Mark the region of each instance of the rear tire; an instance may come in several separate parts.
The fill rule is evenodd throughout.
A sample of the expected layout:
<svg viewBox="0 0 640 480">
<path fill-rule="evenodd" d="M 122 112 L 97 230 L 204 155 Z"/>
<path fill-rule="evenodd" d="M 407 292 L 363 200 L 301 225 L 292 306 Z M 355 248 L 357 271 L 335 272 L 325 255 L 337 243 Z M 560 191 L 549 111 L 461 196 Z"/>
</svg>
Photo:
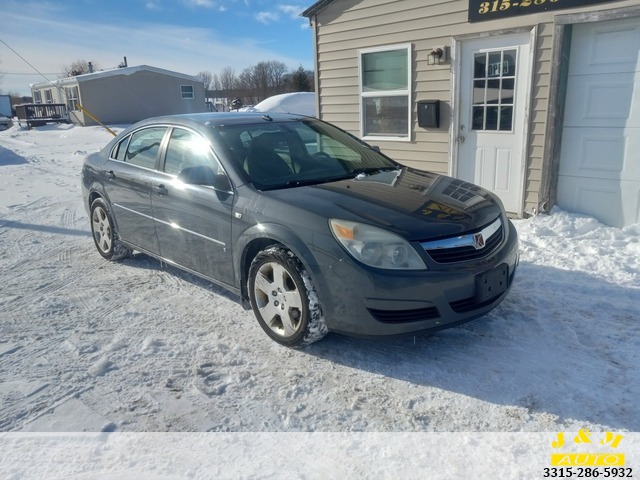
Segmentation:
<svg viewBox="0 0 640 480">
<path fill-rule="evenodd" d="M 93 238 L 97 249 L 101 256 L 108 260 L 117 260 L 129 257 L 132 252 L 119 238 L 109 208 L 106 203 L 102 198 L 97 198 L 92 202 L 90 210 L 91 214 L 91 229 Z"/>
<path fill-rule="evenodd" d="M 280 246 L 273 246 L 259 253 L 252 262 L 249 272 L 248 291 L 252 308 L 261 327 L 276 342 L 289 347 L 303 347 L 323 338 L 328 332 L 312 281 L 301 262 L 292 252 Z"/>
</svg>

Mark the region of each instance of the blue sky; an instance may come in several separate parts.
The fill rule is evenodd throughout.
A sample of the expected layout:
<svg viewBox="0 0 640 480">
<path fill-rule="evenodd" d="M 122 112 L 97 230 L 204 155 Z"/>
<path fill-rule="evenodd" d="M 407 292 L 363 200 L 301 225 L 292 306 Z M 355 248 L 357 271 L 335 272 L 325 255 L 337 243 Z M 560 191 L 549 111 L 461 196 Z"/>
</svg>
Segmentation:
<svg viewBox="0 0 640 480">
<path fill-rule="evenodd" d="M 30 94 L 29 84 L 45 81 L 2 42 L 6 43 L 51 80 L 58 78 L 62 67 L 80 59 L 94 62 L 100 70 L 116 67 L 126 55 L 129 66 L 144 64 L 194 75 L 201 71 L 219 73 L 229 65 L 240 75 L 243 69 L 264 60 L 279 60 L 294 70 L 300 65 L 310 70 L 313 65 L 313 42 L 308 20 L 299 14 L 313 4 L 315 0 L 175 0 L 88 0 L 58 1 L 0 0 L 0 92 L 5 93 L 14 92 L 26 95 Z"/>
</svg>

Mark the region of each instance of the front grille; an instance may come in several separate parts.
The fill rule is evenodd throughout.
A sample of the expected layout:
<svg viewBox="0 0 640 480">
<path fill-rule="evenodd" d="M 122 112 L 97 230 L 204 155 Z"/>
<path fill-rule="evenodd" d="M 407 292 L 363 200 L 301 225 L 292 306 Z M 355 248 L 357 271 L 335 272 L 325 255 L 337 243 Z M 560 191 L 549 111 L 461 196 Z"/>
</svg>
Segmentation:
<svg viewBox="0 0 640 480">
<path fill-rule="evenodd" d="M 504 225 L 500 218 L 486 227 L 478 231 L 453 238 L 424 242 L 421 243 L 426 252 L 435 262 L 443 264 L 462 262 L 482 258 L 487 256 L 494 252 L 502 242 L 504 238 Z"/>
<path fill-rule="evenodd" d="M 434 319 L 440 316 L 436 307 L 427 307 L 427 308 L 407 310 L 388 310 L 368 309 L 369 313 L 377 320 L 383 323 L 402 323 L 415 322 Z"/>
</svg>

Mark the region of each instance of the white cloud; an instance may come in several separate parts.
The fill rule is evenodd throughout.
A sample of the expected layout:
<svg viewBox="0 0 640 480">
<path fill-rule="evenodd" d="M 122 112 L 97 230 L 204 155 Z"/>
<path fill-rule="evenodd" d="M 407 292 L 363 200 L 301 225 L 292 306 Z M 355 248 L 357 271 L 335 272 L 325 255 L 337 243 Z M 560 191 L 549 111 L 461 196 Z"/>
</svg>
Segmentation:
<svg viewBox="0 0 640 480">
<path fill-rule="evenodd" d="M 305 9 L 301 7 L 296 5 L 292 5 L 280 4 L 277 9 L 294 19 L 298 19 L 300 15 L 300 13 Z"/>
<path fill-rule="evenodd" d="M 279 21 L 280 18 L 278 13 L 274 12 L 267 12 L 264 11 L 260 12 L 255 15 L 255 19 L 259 22 L 266 24 L 267 24 Z"/>
<path fill-rule="evenodd" d="M 150 23 L 101 23 L 69 22 L 63 13 L 50 12 L 46 15 L 35 17 L 23 14 L 17 7 L 15 11 L 3 11 L 3 27 L 2 38 L 41 72 L 60 72 L 62 67 L 78 59 L 84 59 L 95 62 L 101 69 L 115 68 L 126 56 L 130 66 L 145 64 L 193 75 L 202 70 L 217 72 L 232 64 L 237 71 L 256 63 L 256 59 L 272 59 L 281 61 L 288 65 L 297 66 L 302 60 L 269 49 L 270 43 L 263 38 L 242 37 L 240 32 L 232 41 L 220 36 L 214 29 Z M 4 46 L 0 45 L 0 73 L 4 74 L 0 86 L 3 91 L 15 91 L 27 94 L 29 84 L 44 81 L 27 65 Z M 263 22 L 275 21 L 279 18 L 267 13 L 262 18 Z M 38 37 L 24 34 L 28 31 L 39 31 Z M 50 80 L 56 80 L 57 74 L 47 75 Z M 81 38 L 82 42 L 70 40 Z M 207 46 L 216 48 L 202 48 Z"/>
<path fill-rule="evenodd" d="M 212 0 L 183 0 L 183 3 L 189 7 L 196 7 L 212 8 L 216 6 L 217 4 L 218 3 Z"/>
</svg>

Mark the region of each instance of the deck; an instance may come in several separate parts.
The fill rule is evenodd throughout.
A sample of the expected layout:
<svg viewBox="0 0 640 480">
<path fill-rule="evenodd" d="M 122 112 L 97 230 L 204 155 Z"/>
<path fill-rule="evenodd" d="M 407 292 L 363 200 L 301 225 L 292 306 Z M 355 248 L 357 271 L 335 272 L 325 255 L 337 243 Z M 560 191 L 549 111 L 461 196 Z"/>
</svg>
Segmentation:
<svg viewBox="0 0 640 480">
<path fill-rule="evenodd" d="M 53 103 L 45 104 L 37 104 L 31 103 L 29 104 L 21 104 L 15 106 L 16 112 L 20 125 L 25 122 L 28 128 L 44 125 L 47 123 L 68 123 L 69 119 L 66 105 Z"/>
</svg>

